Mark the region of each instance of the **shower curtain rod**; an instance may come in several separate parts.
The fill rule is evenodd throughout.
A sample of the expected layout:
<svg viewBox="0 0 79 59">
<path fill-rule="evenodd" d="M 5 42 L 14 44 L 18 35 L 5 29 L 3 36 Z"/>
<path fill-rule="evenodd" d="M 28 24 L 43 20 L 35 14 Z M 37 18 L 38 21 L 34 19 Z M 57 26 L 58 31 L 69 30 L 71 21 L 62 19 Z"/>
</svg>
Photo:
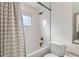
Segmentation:
<svg viewBox="0 0 79 59">
<path fill-rule="evenodd" d="M 36 2 L 41 5 L 50 11 L 52 10 L 40 2 Z"/>
</svg>

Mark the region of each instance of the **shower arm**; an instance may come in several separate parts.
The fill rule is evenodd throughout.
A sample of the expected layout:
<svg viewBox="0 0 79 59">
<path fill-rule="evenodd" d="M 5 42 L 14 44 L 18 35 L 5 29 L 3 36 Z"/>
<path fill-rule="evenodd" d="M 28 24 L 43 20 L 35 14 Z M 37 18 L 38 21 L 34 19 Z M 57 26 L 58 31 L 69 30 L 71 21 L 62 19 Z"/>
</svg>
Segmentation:
<svg viewBox="0 0 79 59">
<path fill-rule="evenodd" d="M 44 7 L 50 11 L 51 11 L 51 9 L 40 2 L 36 2 L 39 4 Z"/>
</svg>

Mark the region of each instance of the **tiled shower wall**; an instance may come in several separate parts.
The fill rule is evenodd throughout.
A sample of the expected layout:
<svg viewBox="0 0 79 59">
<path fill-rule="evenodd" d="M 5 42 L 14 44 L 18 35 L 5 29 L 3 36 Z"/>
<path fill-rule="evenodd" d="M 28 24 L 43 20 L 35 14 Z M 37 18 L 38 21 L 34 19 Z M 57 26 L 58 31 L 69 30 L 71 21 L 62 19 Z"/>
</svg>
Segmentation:
<svg viewBox="0 0 79 59">
<path fill-rule="evenodd" d="M 34 52 L 34 51 L 38 51 L 36 50 L 40 49 L 40 44 L 39 46 L 40 40 L 39 30 L 38 21 L 38 11 L 32 7 L 26 4 L 21 4 L 21 9 L 23 10 L 20 10 L 28 15 L 29 14 L 30 14 L 32 19 L 31 20 L 31 26 L 28 26 L 24 27 L 24 32 L 26 43 L 25 41 L 26 47 L 26 53 L 27 55 Z"/>
<path fill-rule="evenodd" d="M 26 42 L 26 54 L 28 55 L 35 52 L 35 51 L 39 51 L 38 50 L 45 47 L 49 45 L 50 41 L 50 11 L 45 8 L 41 6 L 41 9 L 39 10 L 27 4 L 22 3 L 21 6 L 22 12 L 26 13 L 28 16 L 28 14 L 31 15 L 32 20 L 31 18 L 32 21 L 31 22 L 31 26 L 24 27 L 25 38 Z M 44 38 L 43 42 L 43 46 L 41 48 L 40 45 L 41 41 L 40 38 L 43 37 Z M 44 28 L 43 25 L 43 20 L 46 20 L 46 25 Z M 39 12 L 43 12 L 43 14 L 41 15 L 39 15 Z M 47 51 L 48 51 L 48 50 L 47 49 Z M 44 51 L 44 53 L 45 53 L 45 52 Z"/>
</svg>

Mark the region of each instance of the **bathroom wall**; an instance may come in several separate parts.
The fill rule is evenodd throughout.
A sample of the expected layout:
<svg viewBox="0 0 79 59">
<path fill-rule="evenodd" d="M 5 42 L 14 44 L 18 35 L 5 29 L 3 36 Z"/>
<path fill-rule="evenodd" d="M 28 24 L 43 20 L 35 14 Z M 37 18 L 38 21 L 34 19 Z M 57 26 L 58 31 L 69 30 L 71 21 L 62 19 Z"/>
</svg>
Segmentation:
<svg viewBox="0 0 79 59">
<path fill-rule="evenodd" d="M 39 50 L 40 48 L 40 44 L 39 46 L 40 40 L 40 36 L 39 32 L 38 19 L 39 21 L 38 14 L 38 10 L 34 8 L 29 5 L 28 5 L 25 3 L 26 4 L 22 3 L 21 4 L 21 11 L 27 14 L 30 14 L 32 18 L 31 21 L 31 26 L 28 26 L 24 27 L 25 38 L 26 42 L 26 53 L 27 55 L 34 52 L 35 51 Z"/>
<path fill-rule="evenodd" d="M 73 14 L 75 13 L 79 13 L 79 2 L 75 2 L 71 4 L 73 5 L 72 6 Z"/>
<path fill-rule="evenodd" d="M 40 27 L 39 25 L 40 31 L 40 37 L 43 37 L 44 39 L 43 43 L 44 41 L 43 46 L 43 47 L 48 46 L 50 43 L 50 11 L 42 6 L 41 5 L 41 10 L 40 8 L 39 12 L 43 12 L 43 14 L 39 15 L 39 19 L 40 19 L 39 21 L 40 25 L 39 23 Z M 50 5 L 50 3 L 47 4 Z M 49 8 L 50 8 L 50 7 L 49 6 Z M 44 25 L 44 23 L 45 23 L 45 24 Z"/>
<path fill-rule="evenodd" d="M 52 11 L 51 15 L 52 13 L 51 20 L 52 18 L 51 23 L 52 23 L 51 26 L 52 26 L 51 29 L 52 27 L 51 32 L 51 42 L 56 41 L 57 42 L 68 46 L 72 44 L 72 29 L 73 31 L 72 26 L 72 20 L 73 22 L 72 15 L 72 3 L 67 2 L 69 3 L 64 2 L 66 3 L 62 2 L 64 3 L 60 2 L 56 3 L 58 2 L 54 2 L 53 4 L 52 2 L 51 9 L 52 7 Z"/>
</svg>

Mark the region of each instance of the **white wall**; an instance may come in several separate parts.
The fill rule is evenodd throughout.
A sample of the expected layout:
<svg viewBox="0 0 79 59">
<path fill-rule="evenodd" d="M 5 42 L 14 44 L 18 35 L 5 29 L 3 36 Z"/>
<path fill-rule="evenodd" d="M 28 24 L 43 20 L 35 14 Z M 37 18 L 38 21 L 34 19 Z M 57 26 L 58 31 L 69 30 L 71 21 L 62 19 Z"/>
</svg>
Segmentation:
<svg viewBox="0 0 79 59">
<path fill-rule="evenodd" d="M 51 38 L 53 42 L 54 41 L 58 42 L 62 44 L 64 44 L 68 46 L 72 43 L 72 3 L 65 3 L 67 2 L 63 3 L 65 2 L 61 3 L 63 2 L 54 3 L 56 2 L 52 3 L 52 17 L 50 18 L 52 18 L 51 22 L 52 24 L 52 28 L 51 33 L 52 31 L 51 36 L 52 34 Z"/>
<path fill-rule="evenodd" d="M 73 5 L 72 6 L 73 14 L 75 13 L 79 13 L 79 2 L 75 2 L 71 4 Z"/>
<path fill-rule="evenodd" d="M 40 20 L 39 21 L 40 25 L 39 23 L 40 27 L 39 26 L 40 29 L 40 37 L 43 37 L 44 39 L 43 43 L 44 41 L 43 46 L 43 47 L 48 46 L 50 42 L 50 11 L 47 9 L 41 6 L 42 7 L 41 10 L 38 11 L 41 12 L 42 10 L 43 14 L 41 15 L 39 15 Z M 46 22 L 45 28 L 43 25 L 43 20 L 47 21 Z M 48 4 L 49 4 L 49 3 L 48 2 Z"/>
</svg>

